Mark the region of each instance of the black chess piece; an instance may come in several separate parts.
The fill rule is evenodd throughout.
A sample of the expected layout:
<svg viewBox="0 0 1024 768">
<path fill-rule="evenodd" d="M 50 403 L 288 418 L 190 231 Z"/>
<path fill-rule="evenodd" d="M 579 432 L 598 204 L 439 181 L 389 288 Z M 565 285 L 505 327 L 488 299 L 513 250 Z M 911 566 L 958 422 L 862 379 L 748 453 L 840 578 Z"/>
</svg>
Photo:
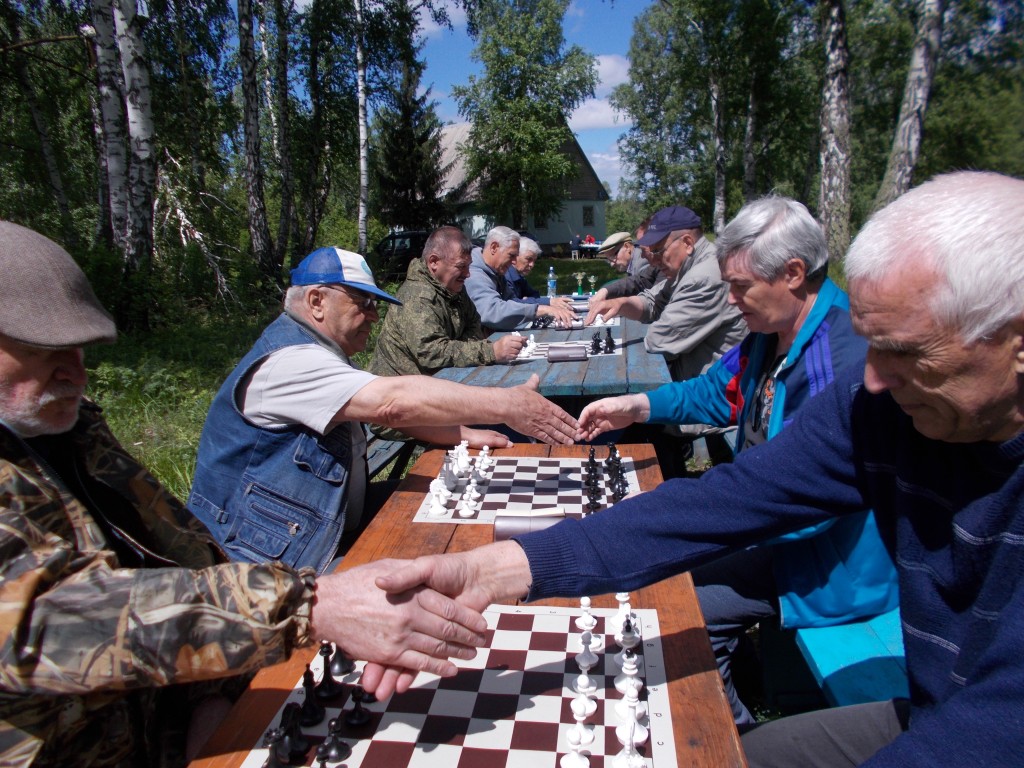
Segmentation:
<svg viewBox="0 0 1024 768">
<path fill-rule="evenodd" d="M 316 686 L 313 673 L 307 664 L 303 677 L 304 698 L 301 707 L 300 725 L 307 727 L 319 724 L 324 719 L 326 712 L 325 708 L 316 695 Z"/>
<path fill-rule="evenodd" d="M 348 759 L 352 751 L 350 745 L 341 738 L 341 723 L 336 717 L 329 722 L 327 737 L 324 742 L 318 747 L 317 754 L 318 759 L 321 759 L 321 748 L 328 762 L 336 763 Z"/>
<path fill-rule="evenodd" d="M 353 727 L 359 727 L 365 725 L 370 719 L 370 713 L 363 707 L 364 691 L 360 686 L 356 686 L 352 692 L 351 697 L 353 704 L 353 708 L 345 712 L 344 719 L 346 725 Z"/>
<path fill-rule="evenodd" d="M 615 349 L 615 343 L 613 338 L 611 334 L 611 329 L 606 327 L 606 334 L 603 345 L 603 352 L 607 354 L 613 353 Z"/>
<path fill-rule="evenodd" d="M 266 733 L 263 742 L 263 746 L 268 748 L 268 761 L 264 764 L 264 768 L 286 768 L 289 764 L 289 756 L 287 751 L 282 751 L 281 744 L 284 738 L 284 730 L 280 728 L 273 728 Z"/>
<path fill-rule="evenodd" d="M 287 754 L 289 764 L 304 762 L 305 755 L 311 747 L 311 743 L 308 737 L 302 732 L 300 723 L 301 719 L 302 707 L 298 702 L 290 702 L 284 707 L 280 722 L 280 728 L 283 732 L 283 737 L 278 747 L 278 751 L 281 756 Z"/>
<path fill-rule="evenodd" d="M 330 672 L 330 665 L 333 648 L 329 641 L 322 641 L 319 653 L 323 660 L 323 676 L 316 689 L 316 696 L 322 700 L 327 700 L 332 699 L 340 695 L 344 692 L 344 685 L 337 681 Z"/>
<path fill-rule="evenodd" d="M 601 349 L 601 337 L 599 332 L 593 334 L 591 345 L 591 353 L 596 355 L 600 353 Z"/>
<path fill-rule="evenodd" d="M 330 662 L 330 672 L 333 677 L 338 678 L 342 678 L 351 673 L 355 668 L 355 664 L 344 652 L 340 646 L 335 646 L 335 650 Z"/>
</svg>

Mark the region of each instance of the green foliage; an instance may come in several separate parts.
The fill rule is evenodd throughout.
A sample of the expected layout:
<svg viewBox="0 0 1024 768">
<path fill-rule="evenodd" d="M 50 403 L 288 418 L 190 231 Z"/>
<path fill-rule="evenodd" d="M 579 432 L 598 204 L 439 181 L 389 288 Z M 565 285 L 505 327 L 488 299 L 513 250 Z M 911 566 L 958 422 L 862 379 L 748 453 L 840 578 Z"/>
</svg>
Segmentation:
<svg viewBox="0 0 1024 768">
<path fill-rule="evenodd" d="M 186 499 L 190 486 L 199 438 L 209 405 L 220 384 L 276 312 L 270 311 L 247 317 L 238 312 L 216 317 L 197 314 L 176 328 L 142 335 L 122 335 L 115 345 L 89 348 L 86 362 L 90 378 L 88 394 L 103 407 L 108 421 L 119 441 L 179 498 Z"/>
<path fill-rule="evenodd" d="M 377 205 L 382 221 L 395 229 L 431 229 L 454 220 L 455 204 L 461 195 L 461 189 L 446 197 L 444 192 L 445 178 L 451 167 L 443 162 L 441 125 L 433 104 L 429 101 L 430 89 L 418 96 L 421 68 L 420 64 L 408 64 L 404 67 L 402 85 L 393 92 L 394 105 L 385 107 L 377 113 L 371 156 Z"/>
<path fill-rule="evenodd" d="M 473 56 L 484 64 L 485 74 L 479 79 L 471 75 L 466 86 L 452 89 L 462 115 L 473 122 L 467 153 L 470 178 L 481 179 L 481 206 L 498 219 L 510 221 L 514 228 L 524 228 L 529 214 L 546 219 L 557 216 L 569 184 L 577 172 L 575 165 L 562 150 L 573 139 L 565 118 L 593 92 L 596 79 L 594 60 L 576 45 L 563 52 L 562 22 L 569 0 L 479 0 L 474 23 L 479 40 Z"/>
</svg>

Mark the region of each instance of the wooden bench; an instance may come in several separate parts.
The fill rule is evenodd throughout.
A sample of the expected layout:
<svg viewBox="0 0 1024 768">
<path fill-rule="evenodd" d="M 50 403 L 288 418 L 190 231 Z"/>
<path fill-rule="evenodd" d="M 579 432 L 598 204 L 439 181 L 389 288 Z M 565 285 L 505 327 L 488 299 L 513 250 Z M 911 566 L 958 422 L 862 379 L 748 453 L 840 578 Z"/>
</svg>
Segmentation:
<svg viewBox="0 0 1024 768">
<path fill-rule="evenodd" d="M 795 631 L 795 642 L 825 697 L 831 705 L 836 706 L 879 701 L 908 696 L 908 685 L 899 611 L 897 609 L 873 618 L 830 627 L 799 629 Z"/>
<path fill-rule="evenodd" d="M 401 478 L 419 444 L 415 441 L 394 441 L 381 438 L 375 435 L 364 425 L 367 444 L 367 460 L 369 472 L 369 479 L 372 481 L 386 469 L 390 468 L 386 476 L 386 480 L 396 480 Z"/>
</svg>

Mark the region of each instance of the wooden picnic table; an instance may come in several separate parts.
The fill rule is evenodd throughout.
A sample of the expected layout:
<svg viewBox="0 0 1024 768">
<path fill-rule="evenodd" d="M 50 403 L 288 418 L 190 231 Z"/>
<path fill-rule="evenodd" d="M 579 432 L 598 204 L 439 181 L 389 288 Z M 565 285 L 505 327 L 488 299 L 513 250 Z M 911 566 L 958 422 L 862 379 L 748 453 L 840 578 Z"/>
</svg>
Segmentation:
<svg viewBox="0 0 1024 768">
<path fill-rule="evenodd" d="M 643 342 L 648 325 L 622 317 L 618 326 L 610 326 L 613 338 L 623 351 L 621 355 L 597 354 L 580 361 L 549 362 L 542 358 L 505 364 L 443 369 L 434 376 L 469 385 L 507 387 L 522 384 L 535 372 L 540 378 L 539 393 L 550 398 L 578 398 L 585 399 L 650 391 L 672 380 L 663 356 L 647 353 Z M 525 336 L 534 335 L 536 342 L 590 340 L 595 332 L 605 333 L 604 326 L 567 330 L 550 328 L 518 331 Z M 496 332 L 490 336 L 492 342 L 508 332 Z"/>
<path fill-rule="evenodd" d="M 631 604 L 637 608 L 656 608 L 661 631 L 678 765 L 714 768 L 744 767 L 746 761 L 718 673 L 690 576 L 683 574 L 631 593 Z M 486 524 L 463 525 L 442 523 L 418 524 L 413 532 L 411 520 L 440 469 L 445 452 L 431 449 L 422 456 L 343 561 L 342 569 L 386 557 L 410 558 L 425 554 L 465 551 L 490 542 L 494 527 Z M 317 651 L 311 648 L 296 652 L 289 661 L 261 670 L 190 768 L 237 768 L 271 725 L 273 718 Z M 648 491 L 663 479 L 652 447 L 648 445 L 619 445 L 621 456 L 633 458 L 641 488 Z M 585 458 L 589 449 L 584 446 L 554 446 L 523 444 L 493 452 L 498 456 L 527 456 Z M 617 604 L 611 595 L 592 597 L 594 607 L 614 608 Z M 555 599 L 535 604 L 579 607 L 577 599 Z"/>
</svg>

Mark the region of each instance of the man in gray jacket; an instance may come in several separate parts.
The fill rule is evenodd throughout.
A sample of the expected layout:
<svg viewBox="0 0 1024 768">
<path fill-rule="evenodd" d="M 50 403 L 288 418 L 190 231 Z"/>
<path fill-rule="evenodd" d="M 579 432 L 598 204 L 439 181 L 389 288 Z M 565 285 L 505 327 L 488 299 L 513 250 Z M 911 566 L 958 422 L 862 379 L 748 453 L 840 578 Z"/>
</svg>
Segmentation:
<svg viewBox="0 0 1024 768">
<path fill-rule="evenodd" d="M 620 315 L 651 324 L 644 341 L 648 352 L 662 354 L 668 363 L 673 381 L 681 381 L 700 375 L 723 354 L 741 341 L 747 333 L 746 323 L 738 310 L 728 304 L 728 285 L 722 280 L 714 245 L 703 237 L 701 218 L 690 209 L 682 206 L 671 206 L 657 211 L 637 245 L 649 247 L 656 258 L 660 258 L 662 279 L 651 288 L 637 295 L 591 302 L 585 323 L 590 324 L 599 313 L 606 319 Z"/>
<path fill-rule="evenodd" d="M 484 327 L 495 330 L 527 329 L 536 319 L 550 316 L 556 324 L 570 326 L 575 316 L 571 302 L 557 297 L 548 304 L 526 303 L 517 299 L 514 292 L 505 275 L 519 253 L 520 235 L 509 227 L 497 226 L 489 231 L 482 250 L 473 249 L 469 277 L 465 283 L 465 289 L 477 309 Z"/>
</svg>

